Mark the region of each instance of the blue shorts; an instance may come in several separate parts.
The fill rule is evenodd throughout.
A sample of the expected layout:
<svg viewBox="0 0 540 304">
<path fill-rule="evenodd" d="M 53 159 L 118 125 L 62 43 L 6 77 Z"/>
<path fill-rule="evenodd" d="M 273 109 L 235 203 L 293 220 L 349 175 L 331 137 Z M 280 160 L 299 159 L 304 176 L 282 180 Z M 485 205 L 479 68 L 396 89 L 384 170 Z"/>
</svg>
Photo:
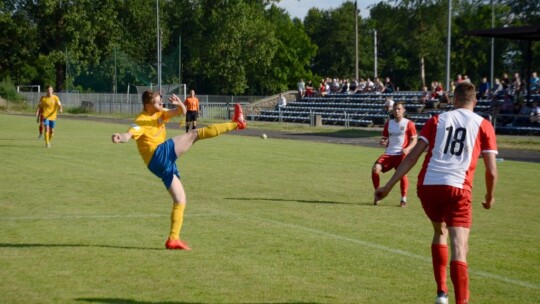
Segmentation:
<svg viewBox="0 0 540 304">
<path fill-rule="evenodd" d="M 153 155 L 148 165 L 148 169 L 154 174 L 162 180 L 166 188 L 169 189 L 171 185 L 174 174 L 180 179 L 180 174 L 177 168 L 176 164 L 177 156 L 175 152 L 174 146 L 174 142 L 172 139 L 168 139 L 168 140 L 158 146 Z"/>
<path fill-rule="evenodd" d="M 43 119 L 43 125 L 46 127 L 50 127 L 48 128 L 54 129 L 54 128 L 56 124 L 55 120 Z"/>
</svg>

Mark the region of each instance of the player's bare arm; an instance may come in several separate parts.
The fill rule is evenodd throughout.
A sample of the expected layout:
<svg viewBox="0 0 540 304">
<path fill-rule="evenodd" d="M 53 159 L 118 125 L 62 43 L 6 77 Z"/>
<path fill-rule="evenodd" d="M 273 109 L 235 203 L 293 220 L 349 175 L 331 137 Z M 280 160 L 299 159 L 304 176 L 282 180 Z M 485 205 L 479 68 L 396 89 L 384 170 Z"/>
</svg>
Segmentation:
<svg viewBox="0 0 540 304">
<path fill-rule="evenodd" d="M 176 106 L 176 109 L 166 112 L 167 117 L 173 117 L 179 115 L 185 115 L 187 112 L 187 110 L 184 104 L 179 97 L 174 94 L 173 95 L 169 97 L 169 101 L 174 105 Z"/>
<path fill-rule="evenodd" d="M 424 151 L 429 145 L 423 141 L 419 141 L 415 146 L 411 152 L 401 163 L 400 165 L 388 182 L 387 181 L 386 185 L 377 189 L 376 190 L 374 195 L 377 200 L 381 200 L 387 196 L 397 182 L 412 169 Z"/>
<path fill-rule="evenodd" d="M 496 162 L 496 153 L 483 153 L 483 158 L 485 166 L 485 177 L 486 189 L 485 200 L 482 204 L 485 209 L 490 209 L 495 202 L 494 193 L 498 176 L 498 172 Z"/>
<path fill-rule="evenodd" d="M 410 142 L 409 145 L 405 148 L 403 150 L 403 154 L 408 155 L 413 148 L 414 148 L 418 141 L 418 140 L 417 136 L 413 136 L 410 138 Z"/>
<path fill-rule="evenodd" d="M 125 143 L 129 141 L 132 137 L 133 136 L 131 133 L 127 132 L 128 133 L 116 133 L 112 134 L 112 142 L 115 143 Z"/>
</svg>

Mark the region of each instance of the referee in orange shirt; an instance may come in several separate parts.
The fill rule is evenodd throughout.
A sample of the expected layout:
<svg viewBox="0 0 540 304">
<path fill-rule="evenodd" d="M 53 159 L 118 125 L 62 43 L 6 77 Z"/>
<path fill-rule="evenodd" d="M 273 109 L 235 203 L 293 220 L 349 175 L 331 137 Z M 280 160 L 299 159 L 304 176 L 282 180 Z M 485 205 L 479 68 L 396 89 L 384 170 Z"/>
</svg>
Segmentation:
<svg viewBox="0 0 540 304">
<path fill-rule="evenodd" d="M 192 128 L 192 129 L 196 129 L 197 120 L 199 113 L 199 101 L 197 97 L 195 97 L 195 92 L 196 91 L 192 90 L 190 92 L 190 96 L 186 98 L 185 102 L 186 110 L 187 108 L 186 119 L 186 134 L 189 130 L 191 124 Z"/>
</svg>

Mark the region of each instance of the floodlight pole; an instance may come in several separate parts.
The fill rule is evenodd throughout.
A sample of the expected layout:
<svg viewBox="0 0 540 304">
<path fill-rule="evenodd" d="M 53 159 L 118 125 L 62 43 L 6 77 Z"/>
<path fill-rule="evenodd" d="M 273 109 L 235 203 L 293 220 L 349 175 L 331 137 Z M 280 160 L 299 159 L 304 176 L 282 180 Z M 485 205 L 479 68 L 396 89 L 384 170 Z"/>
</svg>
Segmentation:
<svg viewBox="0 0 540 304">
<path fill-rule="evenodd" d="M 374 74 L 373 78 L 374 80 L 378 77 L 378 73 L 377 56 L 378 58 L 377 49 L 377 31 L 376 29 L 373 31 L 374 35 Z"/>
<path fill-rule="evenodd" d="M 447 50 L 446 71 L 446 86 L 447 91 L 450 91 L 450 65 L 451 35 L 451 27 L 452 17 L 451 19 L 452 13 L 452 0 L 448 0 L 448 22 L 447 43 Z"/>
<path fill-rule="evenodd" d="M 159 7 L 159 0 L 156 0 L 156 5 L 157 25 L 157 69 L 158 77 L 157 86 L 158 86 L 157 90 L 161 92 L 161 75 L 161 41 L 160 32 L 161 32 L 160 28 Z"/>
<path fill-rule="evenodd" d="M 492 36 L 491 41 L 491 52 L 490 71 L 490 83 L 493 88 L 494 80 L 494 62 L 495 50 L 494 39 Z M 491 8 L 492 12 L 491 13 L 492 17 L 491 23 L 491 27 L 493 30 L 495 21 L 494 16 L 494 2 L 495 1 L 491 0 Z"/>
<path fill-rule="evenodd" d="M 355 81 L 358 81 L 359 77 L 359 61 L 358 42 L 358 8 L 357 1 L 355 1 Z"/>
</svg>

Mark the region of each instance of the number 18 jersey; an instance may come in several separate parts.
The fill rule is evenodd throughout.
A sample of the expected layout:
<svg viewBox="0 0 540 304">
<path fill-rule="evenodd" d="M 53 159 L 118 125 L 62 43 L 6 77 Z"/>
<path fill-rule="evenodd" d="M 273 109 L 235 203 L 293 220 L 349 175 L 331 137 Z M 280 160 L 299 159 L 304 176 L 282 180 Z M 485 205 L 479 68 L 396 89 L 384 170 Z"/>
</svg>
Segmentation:
<svg viewBox="0 0 540 304">
<path fill-rule="evenodd" d="M 478 159 L 481 153 L 498 153 L 494 129 L 489 121 L 469 110 L 463 109 L 457 109 L 433 117 L 426 123 L 422 130 L 419 138 L 427 143 L 429 148 L 421 170 L 419 174 L 418 186 L 427 185 L 446 185 L 468 190 L 472 190 L 472 182 Z"/>
</svg>

